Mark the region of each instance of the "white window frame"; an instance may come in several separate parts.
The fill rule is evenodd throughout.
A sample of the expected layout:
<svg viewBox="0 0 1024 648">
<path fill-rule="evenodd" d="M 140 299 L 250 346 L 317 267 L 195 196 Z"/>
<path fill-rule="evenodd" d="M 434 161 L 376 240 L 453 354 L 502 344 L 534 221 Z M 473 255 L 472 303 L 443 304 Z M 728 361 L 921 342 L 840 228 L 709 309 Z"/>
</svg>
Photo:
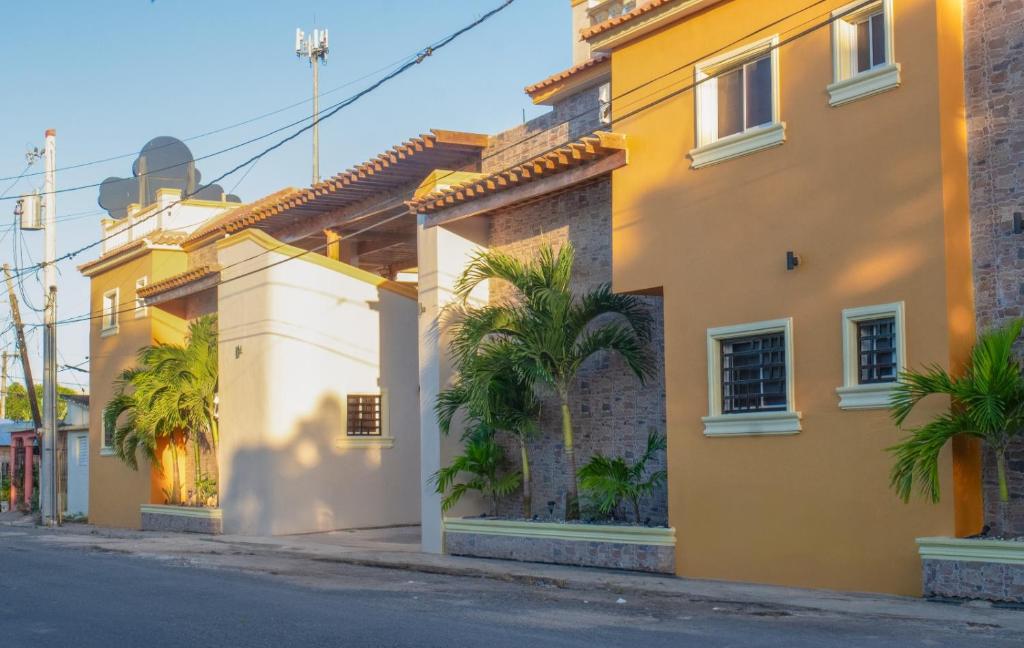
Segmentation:
<svg viewBox="0 0 1024 648">
<path fill-rule="evenodd" d="M 890 317 L 894 318 L 896 341 L 895 347 L 897 372 L 903 372 L 906 366 L 905 305 L 901 302 L 845 309 L 842 313 L 843 385 L 836 389 L 839 399 L 839 408 L 846 410 L 884 409 L 889 407 L 891 394 L 899 382 L 859 384 L 859 360 L 857 323 L 865 321 Z"/>
<path fill-rule="evenodd" d="M 893 4 L 892 0 L 877 0 L 861 8 L 862 0 L 844 6 L 832 12 L 833 82 L 827 88 L 830 106 L 835 107 L 901 86 L 901 65 L 895 62 Z M 857 72 L 856 23 L 880 10 L 883 12 L 886 34 L 886 64 L 861 72 Z"/>
<path fill-rule="evenodd" d="M 101 305 L 101 329 L 100 333 L 101 337 L 105 337 L 118 334 L 119 328 L 118 318 L 119 300 L 119 288 L 114 288 L 103 293 Z M 108 301 L 111 301 L 111 309 L 109 315 L 109 323 L 107 307 Z"/>
<path fill-rule="evenodd" d="M 792 317 L 737 325 L 712 328 L 707 329 L 708 389 L 708 415 L 702 418 L 705 428 L 703 433 L 707 436 L 786 435 L 796 434 L 801 431 L 801 413 L 795 409 L 794 355 L 793 348 L 793 326 Z M 722 414 L 722 387 L 721 344 L 728 339 L 775 333 L 783 332 L 785 345 L 786 381 L 786 411 L 776 411 Z"/>
<path fill-rule="evenodd" d="M 598 109 L 598 119 L 600 124 L 609 126 L 612 122 L 611 104 L 612 100 L 611 95 L 611 82 L 605 82 L 599 86 L 598 91 L 599 108 Z"/>
<path fill-rule="evenodd" d="M 143 276 L 136 280 L 135 285 L 136 296 L 135 299 L 135 308 L 134 315 L 136 319 L 145 318 L 148 314 L 148 306 L 145 305 L 145 300 L 138 296 L 139 289 L 145 288 L 148 284 L 148 276 Z"/>
<path fill-rule="evenodd" d="M 380 424 L 381 432 L 379 436 L 350 436 L 346 433 L 348 428 L 347 415 L 347 407 L 344 408 L 341 425 L 341 434 L 336 440 L 335 447 L 340 448 L 394 448 L 395 440 L 391 433 L 390 426 L 389 397 L 389 389 L 379 389 L 381 413 L 381 420 Z M 354 391 L 342 395 L 342 402 L 347 402 L 348 394 L 370 394 L 379 393 L 372 390 Z"/>
<path fill-rule="evenodd" d="M 785 123 L 780 120 L 780 89 L 779 36 L 775 35 L 749 44 L 720 56 L 702 61 L 695 66 L 695 78 L 696 86 L 695 99 L 697 146 L 689 151 L 693 169 L 697 169 L 779 145 L 785 142 Z M 772 83 L 772 119 L 770 123 L 749 128 L 741 132 L 719 138 L 717 134 L 717 77 L 746 63 L 766 55 L 770 55 Z"/>
<path fill-rule="evenodd" d="M 101 416 L 100 423 L 100 431 L 99 456 L 115 456 L 115 451 L 112 444 L 107 443 L 106 425 L 105 421 Z M 111 442 L 115 431 L 111 430 Z"/>
</svg>

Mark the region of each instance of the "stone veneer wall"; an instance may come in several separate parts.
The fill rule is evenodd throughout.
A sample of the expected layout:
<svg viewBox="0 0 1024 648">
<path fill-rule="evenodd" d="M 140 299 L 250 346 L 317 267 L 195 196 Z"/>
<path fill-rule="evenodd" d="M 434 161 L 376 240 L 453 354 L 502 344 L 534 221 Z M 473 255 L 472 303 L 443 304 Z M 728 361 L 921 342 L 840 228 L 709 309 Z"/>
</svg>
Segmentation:
<svg viewBox="0 0 1024 648">
<path fill-rule="evenodd" d="M 546 563 L 670 574 L 675 574 L 675 548 L 670 546 L 624 543 L 568 540 L 553 538 L 536 539 L 512 536 L 447 531 L 445 537 L 445 549 L 448 554 L 509 560 Z"/>
<path fill-rule="evenodd" d="M 571 96 L 554 106 L 553 110 L 523 124 L 493 136 L 490 146 L 483 152 L 482 173 L 493 173 L 522 162 L 570 141 L 576 140 L 600 128 L 598 87 L 594 87 Z"/>
<path fill-rule="evenodd" d="M 968 0 L 965 8 L 966 83 L 972 237 L 976 307 L 979 331 L 1024 315 L 1024 235 L 1012 233 L 1014 213 L 1024 213 L 1024 103 L 1024 0 Z M 1024 442 L 1018 442 L 1010 451 L 1008 466 L 1012 503 L 1009 515 L 1009 532 L 1024 534 Z M 986 452 L 984 480 L 987 524 L 998 523 L 996 482 L 993 454 Z"/>
<path fill-rule="evenodd" d="M 1018 603 L 1024 603 L 1024 565 L 1007 563 L 924 559 L 923 564 L 923 582 L 924 596 L 931 597 L 966 599 L 978 599 Z"/>
<path fill-rule="evenodd" d="M 643 387 L 622 360 L 614 354 L 601 354 L 590 359 L 582 368 L 571 398 L 578 466 L 582 466 L 595 452 L 634 459 L 644 451 L 649 428 L 665 434 L 664 342 L 662 300 L 658 297 L 645 297 L 655 321 L 651 348 L 658 373 Z M 605 176 L 597 180 L 536 201 L 492 214 L 489 247 L 525 259 L 532 258 L 544 244 L 560 245 L 570 240 L 576 249 L 575 290 L 587 291 L 611 280 L 611 179 Z M 549 502 L 554 502 L 554 517 L 564 516 L 564 495 L 568 477 L 564 459 L 558 399 L 552 396 L 543 401 L 540 421 L 541 435 L 530 447 L 534 514 L 550 517 Z M 663 488 L 643 503 L 641 515 L 652 524 L 667 523 L 667 489 Z M 503 515 L 518 516 L 521 511 L 519 497 L 503 500 L 499 509 Z M 507 293 L 497 281 L 492 287 L 492 299 L 501 299 Z M 663 455 L 649 467 L 653 470 L 665 468 Z M 509 444 L 509 457 L 515 461 L 518 457 L 518 449 Z"/>
</svg>

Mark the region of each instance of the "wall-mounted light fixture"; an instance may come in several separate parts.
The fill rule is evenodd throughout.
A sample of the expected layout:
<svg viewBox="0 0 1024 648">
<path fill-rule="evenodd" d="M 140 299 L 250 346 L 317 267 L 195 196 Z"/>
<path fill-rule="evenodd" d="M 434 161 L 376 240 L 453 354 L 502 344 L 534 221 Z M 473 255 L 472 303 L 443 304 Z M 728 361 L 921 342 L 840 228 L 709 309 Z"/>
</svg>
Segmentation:
<svg viewBox="0 0 1024 648">
<path fill-rule="evenodd" d="M 791 271 L 795 269 L 800 263 L 800 257 L 792 251 L 787 251 L 786 256 L 786 267 L 787 271 Z"/>
<path fill-rule="evenodd" d="M 1015 212 L 1013 215 L 1013 234 L 1019 234 L 1024 233 L 1024 215 L 1020 212 Z"/>
</svg>

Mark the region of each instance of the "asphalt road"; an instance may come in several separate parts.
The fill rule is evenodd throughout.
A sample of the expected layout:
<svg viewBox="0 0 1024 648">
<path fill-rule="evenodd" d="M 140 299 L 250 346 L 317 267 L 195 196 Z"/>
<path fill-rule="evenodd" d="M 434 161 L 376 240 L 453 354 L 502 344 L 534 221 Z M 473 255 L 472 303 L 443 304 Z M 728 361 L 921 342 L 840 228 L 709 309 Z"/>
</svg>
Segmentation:
<svg viewBox="0 0 1024 648">
<path fill-rule="evenodd" d="M 639 646 L 685 648 L 744 647 L 954 646 L 1021 647 L 1024 638 L 984 624 L 929 624 L 914 621 L 791 612 L 673 599 L 637 599 L 618 602 L 619 596 L 606 592 L 586 593 L 469 578 L 415 574 L 396 570 L 271 560 L 255 555 L 235 555 L 233 563 L 212 568 L 202 560 L 156 559 L 56 546 L 34 533 L 0 531 L 0 644 L 4 648 L 218 646 L 473 647 L 499 648 Z"/>
</svg>

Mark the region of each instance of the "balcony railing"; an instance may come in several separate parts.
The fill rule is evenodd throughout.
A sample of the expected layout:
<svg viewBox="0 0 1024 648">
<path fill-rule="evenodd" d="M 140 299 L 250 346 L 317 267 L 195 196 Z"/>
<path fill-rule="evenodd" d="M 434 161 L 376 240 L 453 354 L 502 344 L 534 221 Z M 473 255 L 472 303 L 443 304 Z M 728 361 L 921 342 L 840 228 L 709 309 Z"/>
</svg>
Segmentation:
<svg viewBox="0 0 1024 648">
<path fill-rule="evenodd" d="M 591 0 L 588 8 L 588 12 L 590 19 L 590 24 L 594 25 L 630 12 L 640 3 L 639 0 Z"/>
</svg>

